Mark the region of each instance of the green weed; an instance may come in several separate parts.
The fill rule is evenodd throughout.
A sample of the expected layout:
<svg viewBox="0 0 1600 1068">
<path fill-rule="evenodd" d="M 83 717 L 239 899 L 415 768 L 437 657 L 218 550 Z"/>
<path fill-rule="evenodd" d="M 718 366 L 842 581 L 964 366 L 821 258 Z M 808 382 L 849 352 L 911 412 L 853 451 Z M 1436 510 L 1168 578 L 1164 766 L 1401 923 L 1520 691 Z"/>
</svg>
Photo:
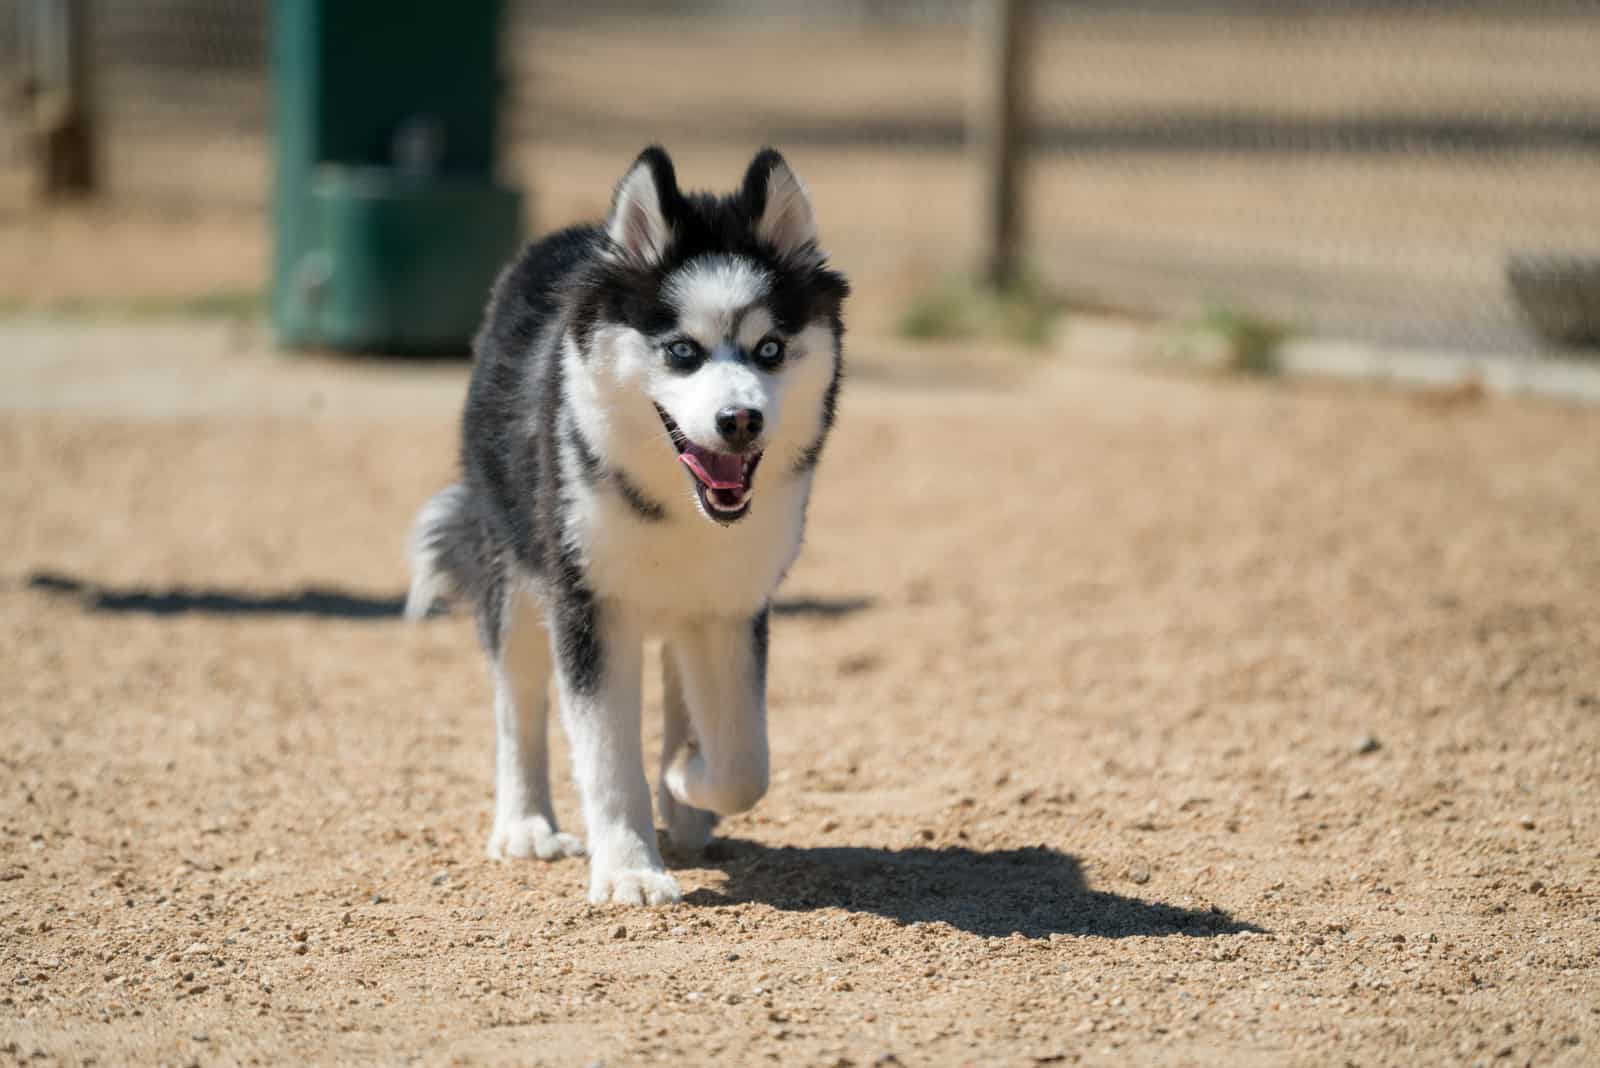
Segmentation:
<svg viewBox="0 0 1600 1068">
<path fill-rule="evenodd" d="M 1025 278 L 1010 286 L 997 290 L 983 286 L 973 279 L 964 277 L 948 279 L 914 298 L 899 321 L 900 332 L 907 337 L 922 340 L 947 339 L 980 339 L 997 340 L 1031 346 L 1041 346 L 1047 343 L 1062 312 L 1061 304 L 1033 279 Z"/>
</svg>

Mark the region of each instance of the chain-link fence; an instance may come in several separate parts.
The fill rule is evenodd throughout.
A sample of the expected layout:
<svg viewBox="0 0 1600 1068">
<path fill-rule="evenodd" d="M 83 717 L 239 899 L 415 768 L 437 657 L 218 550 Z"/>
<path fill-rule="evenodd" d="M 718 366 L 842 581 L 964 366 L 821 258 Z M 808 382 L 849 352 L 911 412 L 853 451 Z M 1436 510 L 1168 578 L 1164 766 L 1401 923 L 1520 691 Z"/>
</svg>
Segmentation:
<svg viewBox="0 0 1600 1068">
<path fill-rule="evenodd" d="M 1033 122 L 1025 217 L 1029 263 L 1044 281 L 1082 302 L 1161 314 L 1187 314 L 1216 303 L 1304 328 L 1400 340 L 1525 349 L 1532 346 L 1505 284 L 1506 256 L 1520 250 L 1600 250 L 1600 7 L 1586 2 L 1423 0 L 1135 0 L 1040 3 L 1030 84 Z M 616 174 L 643 142 L 666 142 L 690 183 L 727 187 L 754 147 L 771 141 L 789 153 L 813 186 L 829 246 L 861 282 L 857 310 L 888 318 L 912 290 L 970 266 L 978 248 L 978 179 L 964 146 L 974 67 L 968 4 L 833 0 L 659 4 L 514 2 L 507 30 L 506 176 L 531 189 L 540 227 L 601 212 Z M 182 217 L 202 260 L 231 246 L 243 260 L 233 273 L 213 264 L 206 277 L 260 276 L 270 175 L 267 0 L 103 0 L 95 5 L 92 44 L 107 213 Z M 13 71 L 26 35 L 23 0 L 0 0 L 0 59 Z M 207 243 L 201 223 L 235 227 L 236 240 Z M 0 227 L 26 227 L 37 209 L 10 209 Z M 19 108 L 11 106 L 9 143 L 18 144 Z M 57 254 L 35 235 L 31 249 L 46 260 Z"/>
</svg>

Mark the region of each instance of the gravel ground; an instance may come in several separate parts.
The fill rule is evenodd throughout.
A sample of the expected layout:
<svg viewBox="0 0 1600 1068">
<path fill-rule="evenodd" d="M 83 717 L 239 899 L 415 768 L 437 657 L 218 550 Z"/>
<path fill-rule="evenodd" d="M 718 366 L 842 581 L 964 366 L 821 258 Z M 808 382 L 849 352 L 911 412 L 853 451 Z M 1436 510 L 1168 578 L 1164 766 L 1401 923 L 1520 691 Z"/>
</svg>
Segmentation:
<svg viewBox="0 0 1600 1068">
<path fill-rule="evenodd" d="M 866 338 L 815 500 L 808 550 L 781 595 L 771 673 L 775 784 L 702 858 L 678 858 L 683 905 L 635 911 L 586 905 L 582 863 L 487 862 L 492 754 L 487 682 L 469 623 L 457 614 L 408 628 L 399 621 L 402 533 L 414 508 L 449 475 L 463 368 L 275 358 L 248 329 L 0 326 L 0 689 L 0 1051 L 27 1065 L 371 1063 L 624 1064 L 1590 1064 L 1600 1048 L 1600 779 L 1600 414 L 1457 394 L 1406 396 L 897 350 Z M 576 804 L 559 758 L 558 808 L 576 826 Z"/>
</svg>

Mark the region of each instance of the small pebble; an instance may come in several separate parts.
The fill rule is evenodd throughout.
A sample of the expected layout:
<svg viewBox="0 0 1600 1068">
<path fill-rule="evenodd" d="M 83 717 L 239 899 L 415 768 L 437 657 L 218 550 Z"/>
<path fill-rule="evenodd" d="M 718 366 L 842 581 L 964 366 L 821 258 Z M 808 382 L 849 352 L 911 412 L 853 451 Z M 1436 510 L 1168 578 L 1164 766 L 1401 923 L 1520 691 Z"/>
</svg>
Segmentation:
<svg viewBox="0 0 1600 1068">
<path fill-rule="evenodd" d="M 1528 830 L 1535 830 L 1536 824 L 1532 817 L 1524 815 L 1519 821 L 1522 828 Z"/>
<path fill-rule="evenodd" d="M 611 938 L 616 939 L 623 939 L 627 937 L 627 929 L 625 925 L 619 924 L 611 932 Z"/>
<path fill-rule="evenodd" d="M 1351 748 L 1354 755 L 1365 755 L 1379 751 L 1382 747 L 1382 743 L 1374 736 L 1370 734 L 1365 734 L 1356 739 Z"/>
</svg>

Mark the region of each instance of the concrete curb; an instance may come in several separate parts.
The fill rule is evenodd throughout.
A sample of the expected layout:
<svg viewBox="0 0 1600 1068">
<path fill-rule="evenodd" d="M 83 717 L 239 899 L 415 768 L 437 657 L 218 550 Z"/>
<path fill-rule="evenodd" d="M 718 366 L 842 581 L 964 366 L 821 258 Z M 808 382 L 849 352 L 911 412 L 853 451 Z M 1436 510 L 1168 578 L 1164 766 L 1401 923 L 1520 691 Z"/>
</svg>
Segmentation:
<svg viewBox="0 0 1600 1068">
<path fill-rule="evenodd" d="M 1443 388 L 1476 384 L 1498 395 L 1535 397 L 1571 403 L 1600 406 L 1600 361 L 1550 356 L 1466 353 L 1454 350 L 1388 347 L 1337 339 L 1307 338 L 1287 341 L 1277 349 L 1278 366 L 1283 374 L 1389 384 L 1412 388 Z"/>
<path fill-rule="evenodd" d="M 1274 350 L 1278 372 L 1289 377 L 1357 382 L 1411 389 L 1443 389 L 1475 386 L 1495 395 L 1531 397 L 1584 406 L 1600 406 L 1600 358 L 1484 352 L 1392 346 L 1341 338 L 1305 337 L 1288 339 Z M 1228 364 L 1227 340 L 1210 329 L 1094 315 L 1070 315 L 1056 349 L 1074 362 L 1135 367 L 1184 367 L 1219 370 Z"/>
</svg>

